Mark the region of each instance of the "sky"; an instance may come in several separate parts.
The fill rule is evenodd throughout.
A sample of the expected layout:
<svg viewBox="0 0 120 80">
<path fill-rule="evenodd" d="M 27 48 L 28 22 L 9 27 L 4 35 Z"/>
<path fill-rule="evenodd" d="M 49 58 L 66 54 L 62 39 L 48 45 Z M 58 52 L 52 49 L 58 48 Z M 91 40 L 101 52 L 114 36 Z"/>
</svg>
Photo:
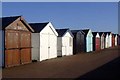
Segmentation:
<svg viewBox="0 0 120 80">
<path fill-rule="evenodd" d="M 118 3 L 116 2 L 3 2 L 2 5 L 2 16 L 11 16 L 22 15 L 25 19 L 26 21 L 30 23 L 37 22 L 52 22 L 55 28 L 62 28 L 79 29 L 90 29 L 94 32 L 95 31 L 110 31 L 114 33 L 118 33 Z"/>
</svg>

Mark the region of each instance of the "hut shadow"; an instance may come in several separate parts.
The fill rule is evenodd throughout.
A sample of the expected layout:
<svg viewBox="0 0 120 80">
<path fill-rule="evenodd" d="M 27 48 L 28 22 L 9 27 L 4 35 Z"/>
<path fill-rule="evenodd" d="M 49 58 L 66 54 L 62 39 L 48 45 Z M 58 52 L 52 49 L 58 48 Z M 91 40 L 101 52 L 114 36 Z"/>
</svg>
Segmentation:
<svg viewBox="0 0 120 80">
<path fill-rule="evenodd" d="M 120 62 L 120 57 L 118 58 L 117 58 L 110 62 L 96 69 L 81 76 L 75 79 L 76 80 L 105 80 L 103 79 L 108 80 L 120 80 L 120 64 L 119 66 Z"/>
</svg>

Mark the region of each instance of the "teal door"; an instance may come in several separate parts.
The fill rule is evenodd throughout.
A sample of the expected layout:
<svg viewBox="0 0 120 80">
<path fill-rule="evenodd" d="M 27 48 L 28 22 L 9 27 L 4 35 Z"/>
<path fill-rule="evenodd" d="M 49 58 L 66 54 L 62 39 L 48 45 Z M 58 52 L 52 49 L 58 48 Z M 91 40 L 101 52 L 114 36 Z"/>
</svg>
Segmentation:
<svg viewBox="0 0 120 80">
<path fill-rule="evenodd" d="M 87 47 L 86 51 L 88 52 L 92 51 L 92 37 L 90 36 L 89 35 L 86 39 L 87 44 L 86 45 L 86 49 Z"/>
</svg>

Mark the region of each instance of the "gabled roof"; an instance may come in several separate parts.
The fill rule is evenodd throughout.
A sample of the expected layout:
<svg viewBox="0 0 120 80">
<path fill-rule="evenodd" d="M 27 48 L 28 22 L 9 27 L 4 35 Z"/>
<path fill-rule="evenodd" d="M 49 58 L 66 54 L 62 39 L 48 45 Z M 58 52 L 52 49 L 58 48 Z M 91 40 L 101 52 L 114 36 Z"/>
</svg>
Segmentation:
<svg viewBox="0 0 120 80">
<path fill-rule="evenodd" d="M 65 35 L 67 33 L 65 32 L 69 32 L 72 37 L 73 37 L 73 35 L 69 29 L 70 28 L 65 28 L 67 29 L 56 29 L 57 33 L 58 33 L 58 37 L 61 37 Z"/>
<path fill-rule="evenodd" d="M 98 32 L 101 37 L 104 33 L 105 32 Z"/>
<path fill-rule="evenodd" d="M 110 35 L 112 33 L 110 32 L 103 32 L 106 34 Z"/>
<path fill-rule="evenodd" d="M 9 17 L 4 17 L 0 18 L 0 24 L 3 24 L 1 25 L 0 26 L 3 30 L 4 29 L 10 24 L 20 17 L 22 16 L 11 16 Z"/>
<path fill-rule="evenodd" d="M 17 20 L 21 20 L 21 21 L 25 26 L 26 24 L 26 27 L 29 31 L 34 32 L 34 31 L 31 27 L 24 19 L 22 16 L 12 16 L 8 17 L 4 17 L 0 18 L 0 24 L 3 24 L 1 25 L 0 26 L 0 28 L 4 30 L 4 29 L 12 23 L 16 21 Z"/>
<path fill-rule="evenodd" d="M 49 22 L 44 22 L 46 23 L 30 23 L 28 24 L 32 27 L 35 32 L 36 33 L 40 33 L 41 31 Z"/>
<path fill-rule="evenodd" d="M 86 37 L 90 29 L 83 29 L 85 30 L 82 30 L 85 34 Z"/>
<path fill-rule="evenodd" d="M 81 30 L 71 30 L 72 33 L 75 34 L 79 32 L 83 33 L 81 34 L 86 34 Z"/>
<path fill-rule="evenodd" d="M 98 32 L 92 32 L 93 36 L 96 36 Z"/>
<path fill-rule="evenodd" d="M 65 29 L 56 29 L 57 33 L 58 33 L 58 37 L 62 37 L 69 29 L 67 28 Z"/>
</svg>

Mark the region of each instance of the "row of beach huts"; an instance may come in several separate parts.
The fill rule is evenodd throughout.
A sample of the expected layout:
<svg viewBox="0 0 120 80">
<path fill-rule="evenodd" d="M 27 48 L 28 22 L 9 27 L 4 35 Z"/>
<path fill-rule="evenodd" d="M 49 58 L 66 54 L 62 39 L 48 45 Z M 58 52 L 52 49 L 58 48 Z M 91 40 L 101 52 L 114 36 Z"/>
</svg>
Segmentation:
<svg viewBox="0 0 120 80">
<path fill-rule="evenodd" d="M 0 25 L 0 55 L 2 59 L 0 61 L 2 63 L 1 66 L 4 67 L 9 67 L 16 66 L 24 64 L 30 63 L 33 61 L 41 61 L 53 58 L 59 57 L 72 55 L 84 52 L 98 51 L 106 48 L 113 47 L 120 45 L 120 35 L 112 33 L 113 32 L 93 32 L 89 29 L 77 30 L 70 30 L 69 28 L 61 29 L 55 29 L 52 23 L 51 22 L 41 23 L 27 23 L 23 17 L 21 16 L 13 16 L 9 17 L 4 17 L 0 18 L 0 21 L 2 25 Z"/>
</svg>

